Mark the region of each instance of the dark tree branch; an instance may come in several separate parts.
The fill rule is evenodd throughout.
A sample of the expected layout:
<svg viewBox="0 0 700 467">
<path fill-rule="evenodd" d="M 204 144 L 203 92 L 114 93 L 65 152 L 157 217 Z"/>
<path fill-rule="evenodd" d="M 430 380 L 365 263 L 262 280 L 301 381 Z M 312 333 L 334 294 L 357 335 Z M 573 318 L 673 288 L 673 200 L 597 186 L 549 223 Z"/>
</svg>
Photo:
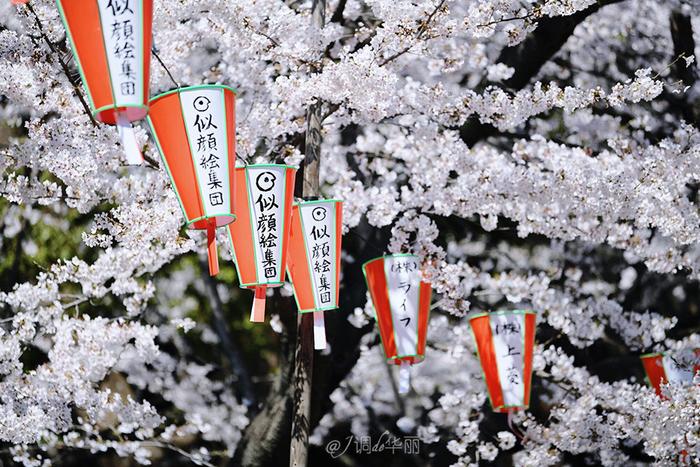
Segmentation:
<svg viewBox="0 0 700 467">
<path fill-rule="evenodd" d="M 672 11 L 670 19 L 671 34 L 674 47 L 674 56 L 688 58 L 695 57 L 695 43 L 693 35 L 693 30 L 690 17 L 677 11 Z M 677 60 L 672 67 L 674 75 L 681 79 L 685 85 L 692 86 L 697 79 L 695 62 L 687 67 L 685 60 Z"/>
<path fill-rule="evenodd" d="M 674 55 L 676 58 L 671 66 L 671 75 L 682 82 L 681 86 L 693 86 L 697 80 L 697 68 L 695 62 L 688 66 L 685 59 L 695 57 L 695 43 L 693 35 L 693 30 L 690 17 L 677 11 L 672 11 L 670 18 L 670 26 L 672 39 L 674 47 Z M 700 120 L 700 110 L 695 102 L 690 102 L 688 93 L 673 94 L 665 90 L 663 94 L 673 110 L 688 122 L 697 125 Z"/>
<path fill-rule="evenodd" d="M 416 43 L 420 40 L 428 29 L 438 11 L 442 8 L 446 0 L 442 0 L 434 9 L 428 16 L 426 20 L 422 22 L 417 31 L 415 38 Z M 389 63 L 411 50 L 415 43 L 413 43 L 382 61 L 379 66 L 384 66 Z"/>
<path fill-rule="evenodd" d="M 338 23 L 345 26 L 345 21 L 343 15 L 344 10 L 347 2 L 347 0 L 340 0 L 330 20 L 332 22 Z"/>
<path fill-rule="evenodd" d="M 276 376 L 274 383 L 263 404 L 262 409 L 252 420 L 245 430 L 243 436 L 229 465 L 231 467 L 260 467 L 264 466 L 277 467 L 288 464 L 289 460 L 289 443 L 291 431 L 292 403 L 293 392 L 291 385 L 293 366 L 292 356 L 294 351 L 292 344 L 296 338 L 296 315 L 289 312 L 294 306 L 291 298 L 283 298 L 275 294 L 268 301 L 268 305 L 272 310 L 281 311 L 279 315 L 283 326 L 279 356 L 279 371 Z"/>
<path fill-rule="evenodd" d="M 234 374 L 238 379 L 240 392 L 249 411 L 252 415 L 257 412 L 257 402 L 250 374 L 240 351 L 237 346 L 231 338 L 229 327 L 223 311 L 223 305 L 219 294 L 216 288 L 216 283 L 213 278 L 209 275 L 208 266 L 205 262 L 201 261 L 202 274 L 211 307 L 213 320 L 213 327 L 221 342 L 221 346 Z"/>
<path fill-rule="evenodd" d="M 374 329 L 373 322 L 359 329 L 352 326 L 347 319 L 355 308 L 365 306 L 366 289 L 362 287 L 343 287 L 343 284 L 364 284 L 361 269 L 358 265 L 377 255 L 376 250 L 385 250 L 391 235 L 389 228 L 375 229 L 364 220 L 352 230 L 359 235 L 348 235 L 343 238 L 344 250 L 355 252 L 353 264 L 343 266 L 344 278 L 340 294 L 341 300 L 340 309 L 326 314 L 326 329 L 331 352 L 324 354 L 318 353 L 314 355 L 313 368 L 314 382 L 311 395 L 312 404 L 309 429 L 313 429 L 325 413 L 333 407 L 329 396 L 346 377 L 355 365 L 360 353 L 359 344 L 363 336 Z M 286 448 L 289 443 L 292 411 L 292 389 L 289 385 L 293 367 L 290 357 L 292 348 L 286 338 L 280 353 L 282 360 L 277 380 L 269 395 L 261 412 L 253 420 L 246 431 L 231 465 L 256 466 L 277 466 L 287 464 Z M 602 0 L 598 4 L 569 17 L 549 18 L 541 21 L 537 30 L 519 46 L 504 50 L 499 61 L 515 68 L 516 72 L 507 85 L 520 90 L 535 76 L 543 64 L 561 48 L 578 24 L 601 7 L 619 0 Z M 470 122 L 459 132 L 470 145 L 488 136 L 495 128 L 488 126 L 487 132 Z M 280 302 L 281 316 L 288 331 L 296 333 L 295 316 L 288 312 L 294 305 Z M 303 174 L 298 174 L 298 181 L 303 180 Z"/>
<path fill-rule="evenodd" d="M 95 126 L 99 125 L 92 114 L 90 108 L 80 90 L 78 84 L 71 76 L 70 70 L 67 65 L 63 60 L 60 54 L 57 50 L 44 31 L 43 26 L 37 14 L 29 2 L 25 5 L 33 15 L 41 36 L 58 61 L 65 75 L 72 86 L 75 94 L 78 98 L 91 121 L 94 127 Z"/>
<path fill-rule="evenodd" d="M 553 57 L 563 46 L 579 24 L 602 7 L 611 4 L 616 3 L 622 0 L 601 0 L 586 9 L 569 16 L 563 16 L 543 19 L 538 22 L 537 29 L 518 45 L 503 49 L 497 61 L 515 69 L 513 76 L 504 82 L 504 86 L 513 90 L 522 90 L 537 74 L 543 65 Z M 496 128 L 491 125 L 479 122 L 478 117 L 471 117 L 459 130 L 461 139 L 470 147 L 482 140 L 496 134 Z"/>
</svg>

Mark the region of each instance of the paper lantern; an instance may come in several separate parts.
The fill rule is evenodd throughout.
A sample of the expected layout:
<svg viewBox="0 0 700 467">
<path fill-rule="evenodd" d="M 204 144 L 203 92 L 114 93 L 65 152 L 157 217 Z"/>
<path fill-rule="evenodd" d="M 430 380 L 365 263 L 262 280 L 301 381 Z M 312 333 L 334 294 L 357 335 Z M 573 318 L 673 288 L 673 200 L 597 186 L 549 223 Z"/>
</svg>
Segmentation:
<svg viewBox="0 0 700 467">
<path fill-rule="evenodd" d="M 235 153 L 235 90 L 224 85 L 203 85 L 177 89 L 157 96 L 150 100 L 150 110 L 148 122 L 189 228 L 207 230 L 210 275 L 215 275 L 219 272 L 215 235 L 215 228 L 231 223 L 235 218 L 233 212 Z"/>
<path fill-rule="evenodd" d="M 314 312 L 314 343 L 316 349 L 323 349 L 326 345 L 324 319 L 324 311 L 338 309 L 342 229 L 342 201 L 334 200 L 318 200 L 295 203 L 292 210 L 292 221 L 289 241 L 290 245 L 288 252 L 288 273 L 291 280 L 299 313 Z"/>
<path fill-rule="evenodd" d="M 424 358 L 431 297 L 431 286 L 423 281 L 418 257 L 410 254 L 397 254 L 385 256 L 368 261 L 362 266 L 374 308 L 383 346 L 388 363 L 400 366 L 399 393 L 406 393 L 409 388 L 409 365 L 420 363 Z"/>
<path fill-rule="evenodd" d="M 228 227 L 230 240 L 241 287 L 255 290 L 250 320 L 254 322 L 263 322 L 265 315 L 265 300 L 267 287 L 278 287 L 284 285 L 288 241 L 290 229 L 296 167 L 274 164 L 258 164 L 235 168 L 235 184 L 234 203 L 237 220 Z"/>
<path fill-rule="evenodd" d="M 683 385 L 692 383 L 694 376 L 700 369 L 700 349 L 691 350 L 690 349 L 675 353 L 653 353 L 644 355 L 640 357 L 642 361 L 649 384 L 654 388 L 656 392 L 660 397 L 665 398 L 662 393 L 662 384 L 670 383 L 671 384 Z"/>
<path fill-rule="evenodd" d="M 130 122 L 142 119 L 148 114 L 148 105 L 152 18 L 152 0 L 57 0 L 58 7 L 95 117 L 99 121 L 113 125 L 117 125 L 129 164 L 141 164 L 143 160 Z"/>
<path fill-rule="evenodd" d="M 476 314 L 469 319 L 477 347 L 477 351 L 484 374 L 492 410 L 499 412 L 509 412 L 521 409 L 526 409 L 529 405 L 532 374 L 532 365 L 535 331 L 536 314 L 532 311 L 515 310 Z"/>
</svg>

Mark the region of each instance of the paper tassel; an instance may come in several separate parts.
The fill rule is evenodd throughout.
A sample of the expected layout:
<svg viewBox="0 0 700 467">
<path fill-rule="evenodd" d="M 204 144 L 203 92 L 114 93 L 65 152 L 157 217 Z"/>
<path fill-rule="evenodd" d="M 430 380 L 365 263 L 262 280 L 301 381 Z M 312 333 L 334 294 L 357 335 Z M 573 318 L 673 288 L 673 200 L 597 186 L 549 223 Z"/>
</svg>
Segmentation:
<svg viewBox="0 0 700 467">
<path fill-rule="evenodd" d="M 317 350 L 322 350 L 326 348 L 326 338 L 324 316 L 324 311 L 319 311 L 317 312 L 313 312 L 314 324 L 314 348 Z"/>
<path fill-rule="evenodd" d="M 141 165 L 144 160 L 138 144 L 134 130 L 132 125 L 124 114 L 120 112 L 117 115 L 117 126 L 121 140 L 126 155 L 127 165 Z"/>
<path fill-rule="evenodd" d="M 400 365 L 399 372 L 399 389 L 398 387 L 399 394 L 408 394 L 410 387 L 410 367 L 408 362 L 402 361 Z"/>
<path fill-rule="evenodd" d="M 255 293 L 251 312 L 250 321 L 255 322 L 264 322 L 265 320 L 266 291 L 267 287 L 265 286 L 255 287 Z"/>
<path fill-rule="evenodd" d="M 208 260 L 210 276 L 216 276 L 219 272 L 218 254 L 217 250 L 216 237 L 216 220 L 210 221 L 207 225 L 207 236 L 208 256 Z"/>
</svg>

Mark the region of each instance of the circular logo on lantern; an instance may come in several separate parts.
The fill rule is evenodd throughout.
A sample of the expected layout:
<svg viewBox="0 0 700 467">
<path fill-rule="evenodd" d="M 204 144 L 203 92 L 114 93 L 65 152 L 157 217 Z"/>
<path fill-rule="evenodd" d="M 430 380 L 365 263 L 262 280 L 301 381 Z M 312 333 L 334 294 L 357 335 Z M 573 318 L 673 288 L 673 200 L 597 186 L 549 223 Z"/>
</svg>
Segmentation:
<svg viewBox="0 0 700 467">
<path fill-rule="evenodd" d="M 274 186 L 276 178 L 275 174 L 271 172 L 267 171 L 259 174 L 256 178 L 255 182 L 258 189 L 264 192 L 270 191 Z"/>
<path fill-rule="evenodd" d="M 196 97 L 193 103 L 193 107 L 199 112 L 203 112 L 209 109 L 210 103 L 211 103 L 210 99 L 204 96 L 199 96 L 197 97 Z"/>
<path fill-rule="evenodd" d="M 312 217 L 315 221 L 319 222 L 324 220 L 326 217 L 326 209 L 322 207 L 317 207 L 312 210 Z"/>
</svg>

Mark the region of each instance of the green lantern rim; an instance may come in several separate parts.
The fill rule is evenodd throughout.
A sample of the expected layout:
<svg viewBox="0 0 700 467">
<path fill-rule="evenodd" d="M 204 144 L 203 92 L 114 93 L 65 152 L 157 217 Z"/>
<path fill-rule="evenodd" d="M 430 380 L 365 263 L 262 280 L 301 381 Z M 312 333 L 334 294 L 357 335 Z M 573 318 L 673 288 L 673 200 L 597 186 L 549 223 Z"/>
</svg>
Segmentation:
<svg viewBox="0 0 700 467">
<path fill-rule="evenodd" d="M 234 88 L 227 85 L 219 84 L 204 84 L 202 85 L 196 85 L 177 88 L 157 95 L 149 99 L 148 104 L 150 105 L 161 98 L 174 94 L 178 94 L 183 92 L 188 91 L 199 89 L 211 89 L 215 88 L 227 90 L 232 91 L 236 96 L 239 92 Z"/>
<path fill-rule="evenodd" d="M 367 261 L 362 264 L 362 269 L 364 270 L 366 265 L 380 259 L 384 259 L 388 257 L 414 257 L 418 258 L 418 255 L 409 253 L 400 253 L 396 254 L 388 254 L 376 257 L 373 258 Z"/>
<path fill-rule="evenodd" d="M 498 315 L 522 315 L 520 314 L 529 315 L 537 315 L 537 312 L 533 310 L 521 309 L 517 309 L 515 310 L 500 310 L 489 312 L 481 312 L 473 315 L 468 318 L 470 321 L 477 318 L 485 316 Z"/>
</svg>

